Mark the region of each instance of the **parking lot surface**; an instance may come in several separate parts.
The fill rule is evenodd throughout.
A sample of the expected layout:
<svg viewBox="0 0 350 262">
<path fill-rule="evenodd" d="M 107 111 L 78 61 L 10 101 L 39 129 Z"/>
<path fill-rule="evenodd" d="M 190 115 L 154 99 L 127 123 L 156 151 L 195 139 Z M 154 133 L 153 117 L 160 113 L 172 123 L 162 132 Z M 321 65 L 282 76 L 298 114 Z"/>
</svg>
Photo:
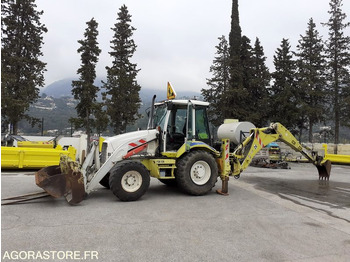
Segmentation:
<svg viewBox="0 0 350 262">
<path fill-rule="evenodd" d="M 333 166 L 330 181 L 319 181 L 316 168 L 310 164 L 292 164 L 290 169 L 269 169 L 250 167 L 242 174 L 239 180 L 231 178 L 229 182 L 229 196 L 222 196 L 214 193 L 221 185 L 220 179 L 211 193 L 200 197 L 189 196 L 174 188 L 166 186 L 152 178 L 150 188 L 140 200 L 133 202 L 121 202 L 108 190 L 101 187 L 77 206 L 71 206 L 63 199 L 46 198 L 29 203 L 5 206 L 1 207 L 1 261 L 170 261 L 319 261 L 350 261 L 350 166 Z M 35 184 L 33 172 L 13 171 L 2 171 L 1 198 L 41 191 Z"/>
</svg>

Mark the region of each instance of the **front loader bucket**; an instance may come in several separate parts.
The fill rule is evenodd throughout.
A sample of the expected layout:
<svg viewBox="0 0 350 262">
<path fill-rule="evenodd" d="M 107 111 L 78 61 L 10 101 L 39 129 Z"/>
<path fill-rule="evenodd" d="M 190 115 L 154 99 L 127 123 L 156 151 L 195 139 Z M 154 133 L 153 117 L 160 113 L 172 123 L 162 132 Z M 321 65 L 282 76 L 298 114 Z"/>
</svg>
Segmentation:
<svg viewBox="0 0 350 262">
<path fill-rule="evenodd" d="M 56 198 L 63 196 L 65 196 L 66 200 L 71 204 L 77 204 L 82 201 L 85 197 L 85 192 L 84 179 L 82 174 L 76 166 L 74 166 L 74 162 L 69 163 L 68 165 L 61 162 L 61 166 L 51 166 L 44 168 L 40 169 L 35 175 L 36 184 L 40 187 L 44 189 L 47 193 Z"/>
<path fill-rule="evenodd" d="M 60 166 L 50 166 L 41 169 L 35 173 L 35 177 L 36 185 L 44 189 L 47 193 L 56 198 L 60 197 L 65 195 L 66 189 L 66 183 L 65 176 L 61 172 Z"/>
<path fill-rule="evenodd" d="M 331 161 L 327 160 L 324 163 L 316 165 L 316 166 L 318 170 L 319 176 L 319 180 L 329 180 L 331 169 Z"/>
</svg>

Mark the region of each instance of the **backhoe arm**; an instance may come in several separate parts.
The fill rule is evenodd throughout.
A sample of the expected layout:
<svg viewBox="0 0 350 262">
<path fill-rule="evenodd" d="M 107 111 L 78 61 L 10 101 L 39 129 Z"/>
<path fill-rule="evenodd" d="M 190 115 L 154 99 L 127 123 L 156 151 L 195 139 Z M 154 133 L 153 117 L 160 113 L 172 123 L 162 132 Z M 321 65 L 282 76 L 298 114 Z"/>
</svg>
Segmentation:
<svg viewBox="0 0 350 262">
<path fill-rule="evenodd" d="M 317 167 L 319 174 L 319 179 L 325 179 L 329 180 L 331 165 L 330 160 L 324 160 L 322 156 L 318 156 L 317 152 L 315 152 L 301 145 L 297 139 L 293 136 L 289 130 L 279 123 L 274 123 L 270 125 L 270 127 L 250 129 L 250 135 L 235 149 L 233 153 L 229 153 L 229 161 L 222 161 L 222 167 L 221 178 L 223 182 L 223 186 L 222 190 L 218 190 L 218 193 L 226 195 L 227 193 L 227 186 L 228 176 L 232 175 L 237 178 L 239 177 L 241 172 L 245 170 L 250 164 L 257 153 L 263 148 L 270 143 L 279 140 L 290 146 L 294 150 L 301 153 L 304 156 Z M 228 148 L 229 140 L 224 140 L 222 149 Z M 227 156 L 228 151 L 223 152 L 223 157 Z M 230 168 L 227 168 L 229 164 Z"/>
<path fill-rule="evenodd" d="M 283 142 L 297 152 L 299 152 L 312 163 L 317 166 L 318 165 L 320 165 L 323 158 L 320 156 L 318 156 L 317 152 L 312 151 L 308 148 L 305 147 L 301 145 L 297 139 L 291 134 L 289 130 L 279 123 L 275 123 L 271 125 L 271 127 L 279 136 L 279 140 Z"/>
</svg>

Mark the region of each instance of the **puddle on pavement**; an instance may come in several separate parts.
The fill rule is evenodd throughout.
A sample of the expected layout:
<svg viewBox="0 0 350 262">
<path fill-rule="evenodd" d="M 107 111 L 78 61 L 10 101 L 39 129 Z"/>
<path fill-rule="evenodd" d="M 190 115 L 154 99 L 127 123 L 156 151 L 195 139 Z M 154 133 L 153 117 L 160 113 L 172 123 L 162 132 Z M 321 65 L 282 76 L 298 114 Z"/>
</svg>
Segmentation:
<svg viewBox="0 0 350 262">
<path fill-rule="evenodd" d="M 311 201 L 315 201 L 323 203 L 333 208 L 343 208 L 350 207 L 350 183 L 331 181 L 320 180 L 316 179 L 312 180 L 302 179 L 291 179 L 284 177 L 279 178 L 277 177 L 269 177 L 263 178 L 260 176 L 248 175 L 243 178 L 244 182 L 253 184 L 256 189 L 279 195 L 291 195 L 305 199 L 307 198 Z"/>
</svg>

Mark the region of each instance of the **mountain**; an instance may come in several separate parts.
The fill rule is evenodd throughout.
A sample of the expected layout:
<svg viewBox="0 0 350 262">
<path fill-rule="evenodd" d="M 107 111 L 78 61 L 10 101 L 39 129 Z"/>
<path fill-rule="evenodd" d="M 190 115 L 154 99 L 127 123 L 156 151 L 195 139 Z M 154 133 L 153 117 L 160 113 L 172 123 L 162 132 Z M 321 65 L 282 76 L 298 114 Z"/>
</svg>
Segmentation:
<svg viewBox="0 0 350 262">
<path fill-rule="evenodd" d="M 72 81 L 77 79 L 71 78 L 67 78 L 56 81 L 45 87 L 40 93 L 41 95 L 45 94 L 54 98 L 69 97 L 73 97 L 71 92 L 72 86 L 71 88 Z M 140 91 L 140 97 L 143 102 L 150 102 L 154 94 L 157 96 L 157 101 L 166 99 L 166 88 L 162 90 L 152 88 L 142 87 Z M 178 93 L 178 99 L 187 98 L 199 97 L 202 95 L 198 92 L 194 91 L 182 91 Z M 99 77 L 95 79 L 95 85 L 101 87 L 103 78 Z M 99 94 L 99 98 L 101 98 L 101 94 L 104 90 L 103 88 Z"/>
<path fill-rule="evenodd" d="M 56 135 L 60 134 L 65 135 L 70 135 L 72 126 L 68 120 L 72 117 L 76 117 L 76 106 L 78 101 L 74 99 L 71 90 L 71 85 L 73 78 L 67 78 L 55 82 L 49 85 L 41 91 L 41 96 L 36 103 L 31 106 L 28 112 L 30 116 L 37 118 L 41 121 L 43 121 L 44 129 L 44 133 L 50 135 Z M 142 87 L 139 94 L 142 101 L 139 112 L 142 116 L 129 130 L 137 130 L 137 128 L 146 128 L 147 124 L 147 117 L 145 111 L 151 106 L 151 102 L 153 95 L 157 96 L 156 101 L 161 101 L 166 99 L 166 87 L 162 90 Z M 41 130 L 40 126 L 31 127 L 29 123 L 23 120 L 19 124 L 20 131 L 24 134 L 40 134 Z M 177 99 L 189 99 L 195 97 L 200 97 L 200 93 L 192 91 L 182 91 L 178 93 Z M 102 86 L 101 82 L 102 78 L 97 78 L 94 85 Z M 101 100 L 101 91 L 98 99 Z"/>
<path fill-rule="evenodd" d="M 47 86 L 42 90 L 41 89 L 40 95 L 45 94 L 52 97 L 57 98 L 69 96 L 72 96 L 71 89 L 72 89 L 71 84 L 72 84 L 72 80 L 76 80 L 72 78 L 65 78 L 67 79 L 63 79 L 56 81 L 53 83 Z"/>
<path fill-rule="evenodd" d="M 69 121 L 70 117 L 76 117 L 76 106 L 78 101 L 73 98 L 71 92 L 71 85 L 72 79 L 67 78 L 58 81 L 48 86 L 41 92 L 41 96 L 36 103 L 31 106 L 29 110 L 29 115 L 39 119 L 43 123 L 44 127 L 43 130 L 45 135 L 70 135 L 72 127 Z M 156 101 L 163 101 L 166 97 L 166 89 L 162 90 L 141 87 L 140 97 L 142 101 L 139 112 L 143 116 L 132 126 L 130 126 L 128 131 L 137 130 L 137 128 L 145 129 L 147 126 L 147 116 L 145 112 L 151 105 L 151 101 L 154 94 L 158 95 Z M 42 128 L 38 125 L 31 127 L 29 123 L 24 120 L 19 123 L 19 129 L 22 134 L 40 135 Z M 179 91 L 177 99 L 189 99 L 195 96 L 199 97 L 201 99 L 199 92 L 189 91 Z M 348 127 L 341 127 L 340 131 L 341 143 L 347 143 L 350 139 L 350 133 Z M 110 128 L 109 132 L 105 133 L 107 136 L 114 135 Z M 318 131 L 315 131 L 315 139 L 319 136 Z M 333 126 L 333 122 L 331 120 L 328 125 Z M 326 139 L 331 141 L 332 135 Z M 320 127 L 316 125 L 315 130 L 318 130 Z M 97 82 L 101 83 L 101 78 Z"/>
<path fill-rule="evenodd" d="M 43 89 L 41 90 L 40 95 L 45 94 L 52 97 L 56 98 L 65 97 L 73 97 L 72 92 L 71 94 L 72 85 L 71 87 L 73 79 L 74 80 L 78 80 L 75 78 L 66 78 L 54 82 Z M 95 85 L 101 87 L 102 85 L 102 78 L 96 78 L 95 82 L 94 83 Z"/>
</svg>

